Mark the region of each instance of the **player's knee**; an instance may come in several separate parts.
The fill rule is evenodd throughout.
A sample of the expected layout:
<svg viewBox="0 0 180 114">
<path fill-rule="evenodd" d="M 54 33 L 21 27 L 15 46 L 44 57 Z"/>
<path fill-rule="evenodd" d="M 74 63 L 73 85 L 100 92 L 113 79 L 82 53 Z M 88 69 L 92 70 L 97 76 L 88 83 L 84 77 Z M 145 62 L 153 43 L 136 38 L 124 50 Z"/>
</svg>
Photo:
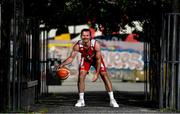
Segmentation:
<svg viewBox="0 0 180 114">
<path fill-rule="evenodd" d="M 87 71 L 80 71 L 80 74 L 79 74 L 81 78 L 83 76 L 84 78 L 87 74 Z"/>
<path fill-rule="evenodd" d="M 103 76 L 106 77 L 108 76 L 107 72 L 100 72 L 100 74 L 103 78 Z"/>
</svg>

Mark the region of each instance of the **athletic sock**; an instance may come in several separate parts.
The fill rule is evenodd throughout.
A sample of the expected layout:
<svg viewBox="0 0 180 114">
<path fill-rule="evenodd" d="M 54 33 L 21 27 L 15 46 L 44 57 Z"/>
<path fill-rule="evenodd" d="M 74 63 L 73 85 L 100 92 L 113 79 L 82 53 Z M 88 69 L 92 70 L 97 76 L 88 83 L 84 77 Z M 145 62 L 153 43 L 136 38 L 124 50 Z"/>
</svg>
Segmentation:
<svg viewBox="0 0 180 114">
<path fill-rule="evenodd" d="M 79 100 L 84 100 L 84 93 L 79 93 Z"/>
<path fill-rule="evenodd" d="M 110 99 L 110 100 L 114 99 L 114 96 L 112 91 L 110 92 L 108 92 Z"/>
</svg>

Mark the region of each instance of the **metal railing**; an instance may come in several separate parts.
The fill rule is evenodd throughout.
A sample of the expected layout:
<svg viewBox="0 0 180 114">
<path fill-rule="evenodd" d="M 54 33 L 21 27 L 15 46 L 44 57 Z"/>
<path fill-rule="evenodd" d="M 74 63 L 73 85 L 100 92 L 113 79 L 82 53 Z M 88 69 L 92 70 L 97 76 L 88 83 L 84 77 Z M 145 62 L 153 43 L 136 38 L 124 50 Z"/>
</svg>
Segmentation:
<svg viewBox="0 0 180 114">
<path fill-rule="evenodd" d="M 163 22 L 161 42 L 161 68 L 160 83 L 160 87 L 161 93 L 159 95 L 160 99 L 159 104 L 161 108 L 167 108 L 180 110 L 180 14 L 178 13 L 167 13 L 169 14 L 165 14 L 163 18 Z"/>
<path fill-rule="evenodd" d="M 0 112 L 3 111 L 11 112 L 16 111 L 27 108 L 28 109 L 29 105 L 38 100 L 39 95 L 40 97 L 41 83 L 40 54 L 41 50 L 40 45 L 40 39 L 39 18 L 28 18 L 24 17 L 24 5 L 22 0 L 11 0 L 3 2 L 0 6 L 3 10 L 0 10 L 1 17 L 0 20 L 1 24 L 0 49 L 0 64 L 1 62 L 0 69 L 0 87 L 1 85 L 0 92 Z"/>
</svg>

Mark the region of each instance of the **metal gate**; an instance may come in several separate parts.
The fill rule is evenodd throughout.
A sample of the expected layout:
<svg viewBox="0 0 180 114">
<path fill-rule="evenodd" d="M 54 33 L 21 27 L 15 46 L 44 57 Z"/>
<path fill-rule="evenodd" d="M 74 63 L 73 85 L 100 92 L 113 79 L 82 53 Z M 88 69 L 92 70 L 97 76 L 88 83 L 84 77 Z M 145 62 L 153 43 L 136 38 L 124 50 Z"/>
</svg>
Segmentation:
<svg viewBox="0 0 180 114">
<path fill-rule="evenodd" d="M 170 14 L 165 14 L 163 18 L 163 22 L 161 44 L 161 66 L 160 85 L 160 92 L 161 92 L 159 97 L 160 97 L 159 103 L 161 108 L 167 108 L 180 110 L 180 14 L 178 13 L 168 13 Z"/>
<path fill-rule="evenodd" d="M 161 22 L 161 16 L 158 17 L 147 17 L 145 20 L 144 27 L 143 25 L 144 33 L 143 37 L 144 45 L 144 60 L 145 66 L 144 64 L 145 76 L 145 89 L 146 99 L 147 101 L 151 101 L 155 107 L 158 107 L 160 90 L 160 82 L 159 84 L 160 78 L 160 65 L 161 49 L 160 45 L 161 27 L 161 23 L 158 22 Z"/>
<path fill-rule="evenodd" d="M 41 85 L 42 83 L 42 69 L 46 69 L 46 63 L 44 62 L 46 58 L 46 40 L 44 35 L 43 40 L 40 39 L 40 31 L 45 31 L 40 29 L 39 25 L 40 20 L 37 18 L 31 17 L 33 18 L 28 18 L 24 16 L 24 5 L 22 0 L 4 0 L 0 6 L 0 61 L 1 65 L 0 66 L 0 112 L 3 111 L 10 112 L 14 112 L 18 111 L 22 109 L 24 110 L 28 110 L 29 106 L 36 101 L 38 101 L 38 97 L 40 96 L 42 92 L 45 92 L 46 84 Z M 41 53 L 42 51 L 42 60 L 40 57 Z M 40 46 L 41 41 L 43 46 Z"/>
</svg>

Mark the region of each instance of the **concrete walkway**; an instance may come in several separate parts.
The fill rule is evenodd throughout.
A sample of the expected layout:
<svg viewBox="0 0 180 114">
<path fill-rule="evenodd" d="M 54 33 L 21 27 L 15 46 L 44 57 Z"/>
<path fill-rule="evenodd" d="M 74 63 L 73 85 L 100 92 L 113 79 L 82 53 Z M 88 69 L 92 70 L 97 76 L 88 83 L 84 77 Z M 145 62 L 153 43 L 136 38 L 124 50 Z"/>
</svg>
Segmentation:
<svg viewBox="0 0 180 114">
<path fill-rule="evenodd" d="M 93 82 L 89 79 L 86 80 L 86 87 L 85 98 L 86 106 L 81 108 L 74 107 L 74 105 L 78 99 L 78 95 L 76 83 L 77 79 L 68 79 L 63 82 L 61 86 L 49 86 L 48 90 L 50 94 L 47 95 L 39 99 L 39 103 L 37 103 L 31 106 L 30 110 L 32 110 L 29 112 L 48 113 L 99 113 L 97 114 L 104 113 L 109 113 L 107 114 L 116 113 L 158 113 L 159 111 L 155 104 L 151 102 L 145 100 L 144 87 L 144 83 L 137 83 L 123 82 L 116 80 L 112 80 L 113 83 L 114 95 L 120 107 L 118 108 L 113 108 L 109 106 L 109 97 L 106 91 L 105 90 L 103 82 L 99 80 L 95 83 Z"/>
<path fill-rule="evenodd" d="M 111 79 L 113 87 L 114 92 L 115 91 L 132 92 L 144 92 L 145 84 L 143 83 L 124 82 L 122 82 L 119 80 L 115 79 Z M 68 78 L 68 79 L 63 81 L 61 86 L 57 85 L 59 86 L 49 86 L 48 88 L 48 92 L 51 93 L 58 93 L 71 92 L 75 92 L 79 91 L 77 89 L 77 79 L 75 78 Z M 91 82 L 91 78 L 88 78 L 87 76 L 86 81 L 86 90 L 87 92 L 92 91 L 105 91 L 105 89 L 103 81 L 100 79 L 99 79 L 95 82 Z"/>
</svg>

